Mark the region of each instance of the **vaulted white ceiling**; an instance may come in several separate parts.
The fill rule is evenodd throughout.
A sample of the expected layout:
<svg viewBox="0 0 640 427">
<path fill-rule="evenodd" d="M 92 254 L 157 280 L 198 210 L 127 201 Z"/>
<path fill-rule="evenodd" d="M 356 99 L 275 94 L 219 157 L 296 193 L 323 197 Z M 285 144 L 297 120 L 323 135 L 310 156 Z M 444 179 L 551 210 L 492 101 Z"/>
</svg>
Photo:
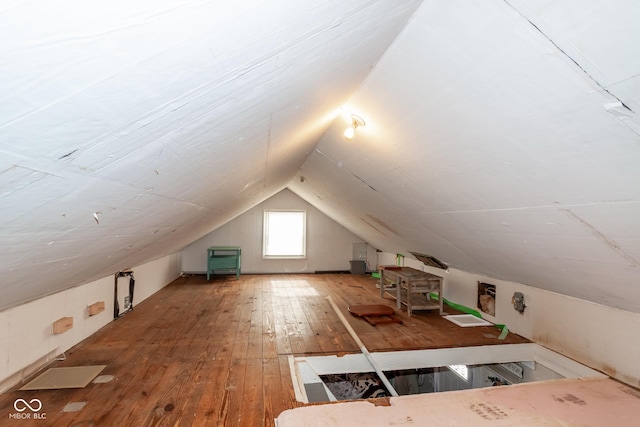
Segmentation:
<svg viewBox="0 0 640 427">
<path fill-rule="evenodd" d="M 15 1 L 0 8 L 0 260 L 0 310 L 176 251 L 287 187 L 381 250 L 405 253 L 410 250 L 431 254 L 457 268 L 547 289 L 640 313 L 640 105 L 639 6 L 632 1 L 588 2 L 542 2 L 530 0 L 385 1 L 113 1 L 108 3 Z M 350 113 L 360 114 L 367 123 L 350 142 L 341 137 Z"/>
</svg>

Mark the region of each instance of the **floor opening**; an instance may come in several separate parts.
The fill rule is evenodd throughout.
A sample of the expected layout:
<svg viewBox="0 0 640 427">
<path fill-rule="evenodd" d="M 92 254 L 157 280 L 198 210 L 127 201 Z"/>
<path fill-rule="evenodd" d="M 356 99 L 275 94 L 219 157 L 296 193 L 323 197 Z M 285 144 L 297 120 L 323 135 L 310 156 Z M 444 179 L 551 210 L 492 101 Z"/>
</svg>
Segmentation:
<svg viewBox="0 0 640 427">
<path fill-rule="evenodd" d="M 290 357 L 290 364 L 297 400 L 304 402 L 322 402 L 374 398 L 391 396 L 395 393 L 400 396 L 413 394 L 432 393 L 509 385 L 566 378 L 607 377 L 602 374 L 550 350 L 535 344 L 511 344 L 507 345 L 372 353 L 370 354 L 393 390 L 388 390 L 372 368 L 371 363 L 363 354 L 353 354 L 341 356 Z"/>
</svg>

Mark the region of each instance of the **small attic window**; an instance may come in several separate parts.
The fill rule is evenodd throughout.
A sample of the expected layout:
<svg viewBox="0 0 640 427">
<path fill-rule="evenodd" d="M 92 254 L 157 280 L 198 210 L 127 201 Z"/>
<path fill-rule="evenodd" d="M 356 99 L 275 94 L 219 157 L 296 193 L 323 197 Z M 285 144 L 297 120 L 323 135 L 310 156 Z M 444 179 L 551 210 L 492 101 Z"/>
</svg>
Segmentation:
<svg viewBox="0 0 640 427">
<path fill-rule="evenodd" d="M 264 215 L 263 240 L 263 258 L 274 258 L 279 259 L 302 258 L 306 258 L 306 211 L 272 210 L 265 210 Z"/>
</svg>

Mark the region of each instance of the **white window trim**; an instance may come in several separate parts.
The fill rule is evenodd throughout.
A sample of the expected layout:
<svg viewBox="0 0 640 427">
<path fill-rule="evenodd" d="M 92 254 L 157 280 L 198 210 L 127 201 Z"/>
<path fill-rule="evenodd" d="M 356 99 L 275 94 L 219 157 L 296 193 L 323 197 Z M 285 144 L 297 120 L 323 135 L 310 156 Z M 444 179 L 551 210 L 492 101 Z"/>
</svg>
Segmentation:
<svg viewBox="0 0 640 427">
<path fill-rule="evenodd" d="M 306 210 L 286 209 L 268 209 L 264 211 L 263 220 L 263 259 L 306 259 Z M 268 231 L 269 227 L 268 222 L 268 214 L 274 212 L 302 213 L 303 230 L 302 231 L 302 254 L 274 255 L 267 255 L 268 235 Z"/>
<path fill-rule="evenodd" d="M 469 382 L 470 378 L 470 374 L 471 372 L 468 366 L 469 365 L 448 365 L 447 368 L 452 372 L 453 372 L 462 379 L 467 382 Z"/>
</svg>

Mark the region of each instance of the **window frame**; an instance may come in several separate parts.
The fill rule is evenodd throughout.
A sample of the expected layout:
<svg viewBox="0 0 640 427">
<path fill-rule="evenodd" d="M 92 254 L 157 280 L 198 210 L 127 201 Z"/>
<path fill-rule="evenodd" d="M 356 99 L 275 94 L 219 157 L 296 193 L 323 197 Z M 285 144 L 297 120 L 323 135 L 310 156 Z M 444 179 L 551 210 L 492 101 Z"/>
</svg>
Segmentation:
<svg viewBox="0 0 640 427">
<path fill-rule="evenodd" d="M 460 364 L 456 365 L 448 365 L 446 366 L 448 370 L 454 373 L 460 378 L 466 382 L 470 383 L 471 377 L 471 370 L 468 365 Z"/>
<path fill-rule="evenodd" d="M 306 221 L 307 214 L 306 210 L 298 209 L 265 209 L 263 216 L 263 259 L 306 259 Z M 301 254 L 284 254 L 278 255 L 268 254 L 269 231 L 273 232 L 269 228 L 269 216 L 273 213 L 295 213 L 302 214 L 302 241 Z"/>
</svg>

